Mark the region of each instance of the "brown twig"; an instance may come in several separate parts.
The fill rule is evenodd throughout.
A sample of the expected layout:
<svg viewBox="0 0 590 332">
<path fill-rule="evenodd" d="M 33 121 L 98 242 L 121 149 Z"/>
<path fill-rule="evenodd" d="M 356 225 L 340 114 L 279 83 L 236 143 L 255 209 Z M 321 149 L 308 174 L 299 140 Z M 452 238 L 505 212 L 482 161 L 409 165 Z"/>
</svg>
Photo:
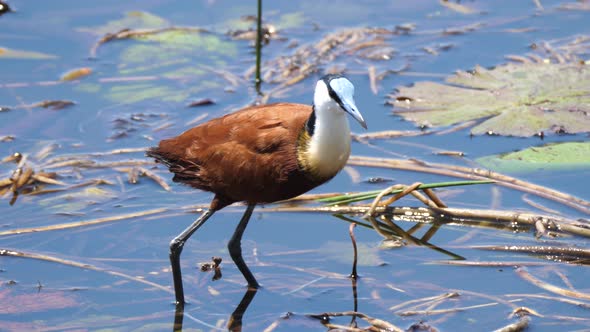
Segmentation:
<svg viewBox="0 0 590 332">
<path fill-rule="evenodd" d="M 547 265 L 547 262 L 529 261 L 479 261 L 457 260 L 445 260 L 441 261 L 432 261 L 427 264 L 448 265 L 460 266 L 481 267 L 505 267 L 528 266 L 538 266 Z"/>
<path fill-rule="evenodd" d="M 65 223 L 45 226 L 37 227 L 14 229 L 0 232 L 0 236 L 21 234 L 47 231 L 60 230 L 87 226 L 110 222 L 118 221 L 162 213 L 167 211 L 167 208 L 158 208 L 155 209 L 125 214 L 82 221 L 69 223 Z"/>
<path fill-rule="evenodd" d="M 403 332 L 403 330 L 389 322 L 379 319 L 374 318 L 363 313 L 352 311 L 346 311 L 342 312 L 329 312 L 318 314 L 309 314 L 305 316 L 319 319 L 323 321 L 329 317 L 334 317 L 351 316 L 360 318 L 364 320 L 377 328 L 382 329 L 386 331 L 397 332 Z"/>
<path fill-rule="evenodd" d="M 523 268 L 518 268 L 516 271 L 517 275 L 536 286 L 552 293 L 558 294 L 564 296 L 582 299 L 586 300 L 590 300 L 590 294 L 574 291 L 567 289 L 562 288 L 545 282 L 541 280 L 536 278 Z"/>
<path fill-rule="evenodd" d="M 389 308 L 389 310 L 395 311 L 407 306 L 422 302 L 429 303 L 433 302 L 434 301 L 439 301 L 443 299 L 455 298 L 460 296 L 460 294 L 456 292 L 449 292 L 451 293 L 447 293 L 435 296 L 428 297 L 424 298 L 409 300 L 396 305 Z M 411 308 L 415 308 L 417 307 L 413 307 Z"/>
<path fill-rule="evenodd" d="M 374 211 L 376 214 L 388 214 L 401 219 L 406 219 L 411 215 L 414 222 L 430 223 L 434 219 L 450 222 L 454 220 L 463 220 L 461 224 L 465 224 L 470 221 L 478 223 L 492 221 L 502 227 L 512 227 L 515 222 L 527 225 L 533 226 L 536 221 L 540 219 L 546 220 L 554 223 L 559 231 L 586 237 L 590 237 L 590 230 L 585 223 L 565 218 L 512 211 L 472 209 L 442 208 L 433 208 L 387 207 L 377 206 Z M 305 207 L 286 207 L 264 208 L 263 211 L 274 212 L 314 212 L 338 214 L 366 214 L 371 208 L 367 206 L 353 206 Z M 446 217 L 441 218 L 442 214 Z"/>
<path fill-rule="evenodd" d="M 140 171 L 140 175 L 146 176 L 161 186 L 164 190 L 168 191 L 172 191 L 170 187 L 163 178 L 151 171 L 145 168 L 139 166 L 138 170 Z"/>
<path fill-rule="evenodd" d="M 62 264 L 65 265 L 85 269 L 101 272 L 136 282 L 141 283 L 160 290 L 170 294 L 175 293 L 172 289 L 144 279 L 142 278 L 131 276 L 120 272 L 112 271 L 94 266 L 86 263 L 82 263 L 70 260 L 62 259 L 57 257 L 34 253 L 5 249 L 0 249 L 0 256 L 7 256 L 12 257 L 27 258 Z"/>
<path fill-rule="evenodd" d="M 517 322 L 513 323 L 512 323 L 494 331 L 495 332 L 518 332 L 523 331 L 528 328 L 530 321 L 530 317 L 528 316 L 521 316 Z"/>
<path fill-rule="evenodd" d="M 580 307 L 586 309 L 590 309 L 590 303 L 578 301 L 567 298 L 553 296 L 542 294 L 506 294 L 503 296 L 510 297 L 521 297 L 536 298 L 548 300 L 552 301 L 556 301 L 573 305 L 573 306 Z"/>
<path fill-rule="evenodd" d="M 407 316 L 417 316 L 415 315 L 425 316 L 438 315 L 443 314 L 454 313 L 464 311 L 498 305 L 498 302 L 492 302 L 488 303 L 463 307 L 450 308 L 446 309 L 430 310 L 421 310 L 396 312 L 397 315 L 406 317 Z M 520 300 L 512 300 L 515 302 Z"/>
<path fill-rule="evenodd" d="M 497 181 L 497 184 L 510 188 L 536 195 L 569 206 L 585 213 L 590 214 L 590 202 L 568 194 L 542 186 L 534 184 L 492 171 L 474 168 L 436 163 L 428 163 L 414 159 L 410 160 L 379 158 L 356 156 L 351 156 L 347 164 L 359 166 L 380 167 L 429 173 L 478 180 L 482 180 L 491 179 Z"/>
</svg>

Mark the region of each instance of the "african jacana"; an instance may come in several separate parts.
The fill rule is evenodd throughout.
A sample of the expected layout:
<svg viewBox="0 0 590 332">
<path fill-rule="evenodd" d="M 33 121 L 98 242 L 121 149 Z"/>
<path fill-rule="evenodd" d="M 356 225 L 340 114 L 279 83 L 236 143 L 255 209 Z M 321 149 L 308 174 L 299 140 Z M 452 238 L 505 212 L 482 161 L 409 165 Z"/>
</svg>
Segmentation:
<svg viewBox="0 0 590 332">
<path fill-rule="evenodd" d="M 250 107 L 209 121 L 186 131 L 179 136 L 161 141 L 158 146 L 148 150 L 147 155 L 165 164 L 174 175 L 173 181 L 183 183 L 215 194 L 209 208 L 195 222 L 170 242 L 170 257 L 177 305 L 184 305 L 184 297 L 180 264 L 180 254 L 186 241 L 216 211 L 235 202 L 247 202 L 247 208 L 228 244 L 230 255 L 251 288 L 259 288 L 258 282 L 243 261 L 241 253 L 241 238 L 256 204 L 273 202 L 288 199 L 304 193 L 334 177 L 344 166 L 350 154 L 350 131 L 346 113 L 350 115 L 366 129 L 366 124 L 353 99 L 354 86 L 348 79 L 340 75 L 326 75 L 317 82 L 314 94 L 313 106 L 289 103 L 281 103 Z"/>
</svg>

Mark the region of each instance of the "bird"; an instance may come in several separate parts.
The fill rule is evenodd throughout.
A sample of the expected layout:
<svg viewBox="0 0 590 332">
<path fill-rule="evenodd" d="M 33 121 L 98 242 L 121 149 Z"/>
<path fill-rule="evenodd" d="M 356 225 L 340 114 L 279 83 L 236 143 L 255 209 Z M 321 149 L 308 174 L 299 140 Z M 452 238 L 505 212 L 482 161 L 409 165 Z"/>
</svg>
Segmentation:
<svg viewBox="0 0 590 332">
<path fill-rule="evenodd" d="M 180 263 L 180 256 L 185 243 L 216 211 L 236 202 L 244 202 L 247 207 L 228 244 L 230 256 L 246 280 L 249 288 L 258 289 L 259 283 L 244 262 L 241 253 L 241 239 L 255 206 L 264 203 L 270 203 L 296 197 L 332 179 L 345 165 L 350 154 L 351 136 L 347 113 L 367 130 L 367 125 L 354 100 L 354 86 L 346 76 L 338 74 L 327 74 L 318 80 L 315 87 L 312 105 L 292 103 L 279 103 L 251 106 L 218 118 L 212 119 L 185 131 L 178 136 L 160 141 L 157 147 L 149 148 L 145 154 L 168 167 L 169 171 L 174 174 L 173 181 L 213 193 L 213 198 L 208 208 L 187 228 L 170 242 L 169 256 L 172 270 L 176 304 L 181 306 L 185 304 Z"/>
</svg>

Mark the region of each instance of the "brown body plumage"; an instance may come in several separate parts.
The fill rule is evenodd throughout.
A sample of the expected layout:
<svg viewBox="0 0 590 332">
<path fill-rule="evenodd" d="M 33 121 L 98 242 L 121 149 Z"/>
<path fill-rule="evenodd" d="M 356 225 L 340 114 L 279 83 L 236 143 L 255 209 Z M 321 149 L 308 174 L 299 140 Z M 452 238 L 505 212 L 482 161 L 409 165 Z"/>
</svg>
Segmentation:
<svg viewBox="0 0 590 332">
<path fill-rule="evenodd" d="M 212 209 L 217 210 L 235 202 L 243 201 L 251 204 L 272 202 L 297 196 L 330 179 L 313 177 L 304 170 L 304 163 L 300 163 L 300 159 L 304 158 L 302 148 L 309 137 L 305 126 L 313 109 L 310 105 L 282 103 L 250 107 L 207 122 L 186 131 L 179 136 L 161 141 L 158 146 L 149 150 L 148 155 L 167 165 L 174 174 L 173 181 L 183 183 L 199 189 L 215 193 L 215 197 L 211 204 Z"/>
<path fill-rule="evenodd" d="M 346 114 L 350 115 L 366 129 L 366 124 L 353 99 L 354 87 L 348 79 L 339 75 L 326 75 L 317 82 L 314 94 L 314 106 L 284 103 L 250 107 L 222 117 L 214 119 L 188 130 L 177 137 L 160 141 L 159 146 L 148 150 L 147 154 L 165 164 L 174 175 L 173 180 L 203 190 L 213 192 L 215 196 L 209 208 L 196 220 L 170 242 L 170 257 L 177 305 L 184 306 L 184 293 L 181 273 L 180 256 L 186 240 L 218 210 L 232 203 L 243 201 L 248 205 L 228 244 L 229 254 L 251 288 L 258 288 L 258 282 L 245 263 L 241 254 L 241 239 L 256 204 L 273 202 L 298 196 L 334 177 L 344 166 L 350 154 L 350 131 Z"/>
</svg>

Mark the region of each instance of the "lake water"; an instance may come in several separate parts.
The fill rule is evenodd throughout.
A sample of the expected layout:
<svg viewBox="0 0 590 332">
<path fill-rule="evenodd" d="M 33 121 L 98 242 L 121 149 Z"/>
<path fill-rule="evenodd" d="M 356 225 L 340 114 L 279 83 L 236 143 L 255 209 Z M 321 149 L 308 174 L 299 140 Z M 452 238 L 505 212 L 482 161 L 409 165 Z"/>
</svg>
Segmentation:
<svg viewBox="0 0 590 332">
<path fill-rule="evenodd" d="M 0 143 L 0 158 L 19 152 L 27 155 L 36 172 L 58 162 L 57 157 L 106 163 L 134 160 L 137 164 L 149 161 L 140 150 L 196 124 L 251 104 L 257 99 L 250 70 L 255 62 L 253 41 L 232 39 L 228 33 L 255 26 L 244 17 L 257 14 L 255 1 L 180 1 L 151 0 L 139 2 L 10 1 L 15 12 L 0 16 L 0 106 L 11 109 L 0 113 L 0 137 L 14 136 Z M 320 321 L 305 315 L 354 310 L 392 323 L 404 329 L 422 321 L 442 331 L 497 329 L 517 320 L 508 316 L 515 307 L 530 307 L 543 317 L 532 316 L 531 331 L 585 330 L 590 328 L 588 262 L 579 265 L 508 252 L 475 250 L 474 245 L 529 245 L 589 247 L 586 237 L 535 238 L 533 229 L 523 232 L 455 224 L 440 227 L 430 243 L 472 261 L 528 262 L 537 264 L 524 268 L 534 277 L 564 289 L 580 291 L 586 307 L 538 296 L 566 297 L 545 291 L 522 278 L 512 266 L 498 267 L 451 266 L 436 263 L 452 257 L 426 246 L 411 245 L 396 249 L 380 249 L 382 238 L 373 230 L 357 226 L 355 232 L 359 247 L 359 275 L 356 298 L 349 277 L 353 257 L 347 223 L 329 214 L 264 211 L 272 205 L 256 209 L 242 243 L 245 260 L 263 286 L 248 305 L 242 320 L 244 331 L 279 331 L 326 330 Z M 171 331 L 175 317 L 168 256 L 168 242 L 199 215 L 191 207 L 207 206 L 212 195 L 172 183 L 170 175 L 161 166 L 141 165 L 163 177 L 172 188 L 169 192 L 145 176 L 130 185 L 126 165 L 85 166 L 78 164 L 60 168 L 60 181 L 73 185 L 103 178 L 109 184 L 89 185 L 41 195 L 20 195 L 13 206 L 7 193 L 0 202 L 0 248 L 25 253 L 25 257 L 0 256 L 0 331 Z M 577 2 L 580 9 L 568 9 L 568 1 L 528 1 L 463 1 L 450 8 L 435 1 L 304 1 L 266 1 L 263 18 L 279 31 L 263 49 L 263 74 L 271 68 L 272 61 L 320 41 L 326 35 L 343 29 L 413 27 L 410 32 L 388 35 L 385 42 L 391 49 L 389 60 L 370 60 L 352 49 L 317 67 L 317 72 L 286 88 L 268 81 L 262 84 L 262 92 L 272 92 L 268 101 L 311 102 L 313 86 L 322 73 L 333 68 L 343 68 L 357 89 L 355 99 L 371 131 L 418 130 L 416 125 L 392 114 L 392 107 L 383 103 L 394 88 L 427 80 L 440 82 L 457 70 L 469 70 L 478 65 L 488 68 L 507 62 L 506 55 L 529 55 L 532 44 L 550 41 L 553 45 L 590 31 L 590 9 L 587 2 Z M 188 301 L 183 322 L 185 331 L 227 329 L 229 318 L 246 294 L 245 282 L 230 258 L 225 247 L 245 207 L 236 204 L 219 212 L 186 244 L 182 259 L 185 291 Z M 424 135 L 353 143 L 352 155 L 391 158 L 414 158 L 427 162 L 476 167 L 475 158 L 555 142 L 588 140 L 587 134 L 523 138 L 491 136 L 470 136 L 468 127 L 445 135 Z M 440 191 L 449 207 L 548 213 L 524 202 L 522 192 L 494 185 L 479 185 Z M 388 178 L 398 183 L 437 182 L 457 179 L 428 173 L 354 166 L 312 193 L 380 190 L 391 183 L 370 184 L 368 178 Z M 589 167 L 577 169 L 508 174 L 588 200 Z M 207 31 L 193 36 L 167 34 L 174 42 L 130 38 L 97 44 L 101 37 L 125 29 L 170 27 L 200 27 Z M 402 316 L 399 311 L 428 309 L 428 305 L 390 309 L 407 301 L 427 298 L 458 291 L 459 297 L 438 301 L 427 310 L 464 308 L 456 311 Z M 528 194 L 529 199 L 570 219 L 588 219 L 587 213 Z M 222 256 L 222 279 L 212 282 L 213 273 L 199 272 L 199 262 L 207 262 L 213 256 Z M 117 217 L 113 222 L 50 230 L 39 227 Z M 403 69 L 402 74 L 387 74 L 372 92 L 368 70 L 372 65 L 377 73 Z M 59 81 L 64 73 L 87 66 L 93 73 L 74 81 Z M 75 105 L 56 110 L 39 106 L 49 100 L 73 101 Z M 457 150 L 467 153 L 466 159 L 432 154 L 435 150 Z M 15 163 L 0 163 L 0 180 L 11 176 Z M 205 99 L 215 101 L 211 106 L 187 107 L 188 103 Z M 350 317 L 335 317 L 333 323 L 349 326 Z M 97 155 L 119 149 L 138 149 L 131 153 Z M 399 205 L 420 206 L 418 201 L 403 198 Z M 33 232 L 9 234 L 12 230 L 34 228 Z M 352 122 L 352 131 L 361 134 L 364 129 Z M 408 230 L 414 223 L 400 221 L 399 226 Z M 369 324 L 357 317 L 359 328 Z"/>
</svg>

